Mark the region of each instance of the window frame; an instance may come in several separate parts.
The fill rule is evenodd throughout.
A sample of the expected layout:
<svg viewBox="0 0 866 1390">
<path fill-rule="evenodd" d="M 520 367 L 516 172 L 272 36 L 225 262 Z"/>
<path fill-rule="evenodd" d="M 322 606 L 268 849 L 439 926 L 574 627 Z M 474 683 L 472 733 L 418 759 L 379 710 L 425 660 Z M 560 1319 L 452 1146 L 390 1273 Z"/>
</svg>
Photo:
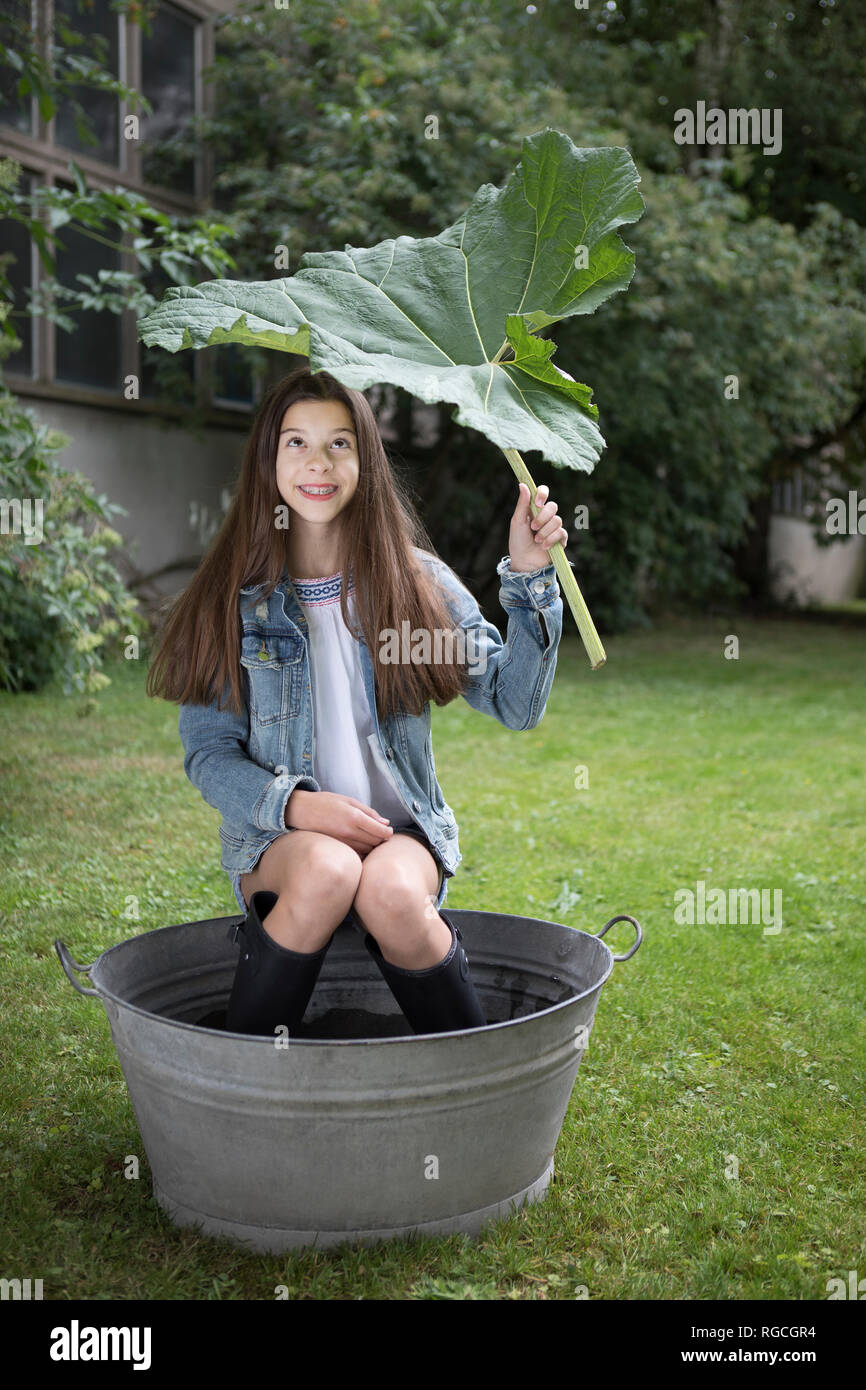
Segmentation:
<svg viewBox="0 0 866 1390">
<path fill-rule="evenodd" d="M 133 113 L 128 103 L 118 97 L 119 163 L 111 164 L 89 152 L 81 152 L 55 143 L 55 117 L 44 122 L 35 97 L 31 97 L 32 132 L 28 133 L 0 121 L 0 154 L 20 163 L 23 176 L 50 186 L 69 182 L 69 165 L 72 160 L 82 169 L 90 186 L 109 190 L 119 185 L 146 198 L 153 207 L 175 216 L 194 216 L 208 208 L 214 166 L 210 152 L 202 149 L 195 158 L 195 194 L 188 194 L 147 182 L 142 175 L 141 141 L 124 139 L 125 118 L 133 114 L 146 121 L 143 112 Z M 21 394 L 173 417 L 183 416 L 185 407 L 152 396 L 127 401 L 122 390 L 56 382 L 56 332 L 63 332 L 41 314 L 33 315 L 33 376 L 7 369 L 4 374 L 12 388 Z M 194 109 L 196 116 L 209 111 L 213 95 L 204 83 L 203 72 L 215 59 L 215 22 L 224 10 L 203 0 L 164 0 L 165 5 L 194 22 Z M 238 414 L 250 414 L 255 404 L 219 400 L 214 391 L 214 363 L 198 352 L 193 355 L 196 402 L 213 422 L 236 426 Z M 141 29 L 127 16 L 119 13 L 118 78 L 134 90 L 141 91 Z M 133 374 L 141 381 L 141 351 L 135 315 L 127 310 L 121 317 L 121 382 Z M 54 0 L 31 0 L 31 24 L 35 24 L 41 54 L 47 56 L 53 26 Z M 37 285 L 45 275 L 34 244 L 31 240 L 31 267 Z M 135 259 L 128 250 L 120 255 L 121 270 L 135 271 Z"/>
</svg>

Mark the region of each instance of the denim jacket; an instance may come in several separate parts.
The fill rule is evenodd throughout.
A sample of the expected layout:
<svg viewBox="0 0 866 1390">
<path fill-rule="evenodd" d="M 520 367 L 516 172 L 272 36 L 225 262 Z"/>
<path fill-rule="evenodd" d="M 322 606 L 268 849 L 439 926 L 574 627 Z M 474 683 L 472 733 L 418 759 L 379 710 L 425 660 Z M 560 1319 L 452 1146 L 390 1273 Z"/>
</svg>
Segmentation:
<svg viewBox="0 0 866 1390">
<path fill-rule="evenodd" d="M 232 876 L 250 871 L 273 839 L 292 830 L 284 822 L 286 805 L 294 788 L 322 791 L 313 774 L 313 720 L 306 618 L 288 576 L 265 600 L 260 597 L 264 585 L 241 588 L 242 651 L 246 708 L 242 715 L 210 705 L 186 704 L 179 708 L 179 734 L 185 750 L 184 772 L 206 801 L 221 813 L 222 867 Z M 482 615 L 475 599 L 445 562 L 415 546 L 440 581 L 456 626 L 465 630 L 470 675 L 464 697 L 471 706 L 514 730 L 532 729 L 541 721 L 552 685 L 563 619 L 563 605 L 553 564 L 528 573 L 512 573 L 507 555 L 499 561 L 500 601 L 508 616 L 506 641 Z M 432 748 L 429 701 L 419 716 L 399 712 L 378 722 L 371 655 L 362 637 L 360 655 L 366 692 L 378 744 L 378 761 L 406 806 L 407 818 L 421 829 L 440 858 L 447 876 L 453 875 L 461 860 L 457 823 L 437 780 Z"/>
</svg>

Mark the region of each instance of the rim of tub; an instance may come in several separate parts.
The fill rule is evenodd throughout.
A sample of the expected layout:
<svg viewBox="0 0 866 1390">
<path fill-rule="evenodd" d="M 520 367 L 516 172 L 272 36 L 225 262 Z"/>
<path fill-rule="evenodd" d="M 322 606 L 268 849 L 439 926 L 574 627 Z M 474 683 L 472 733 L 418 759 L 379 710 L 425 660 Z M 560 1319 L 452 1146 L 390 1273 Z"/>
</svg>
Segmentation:
<svg viewBox="0 0 866 1390">
<path fill-rule="evenodd" d="M 630 959 L 642 944 L 643 932 L 640 924 L 631 914 L 617 914 L 595 933 L 545 919 L 531 918 L 535 924 L 569 930 L 600 943 L 610 955 L 604 974 L 579 993 L 528 1014 L 467 1029 L 455 1029 L 442 1032 L 354 1038 L 290 1038 L 291 1046 L 336 1047 L 397 1044 L 475 1035 L 519 1025 L 569 1007 L 596 990 L 608 980 L 615 964 Z M 187 1022 L 145 1009 L 116 994 L 106 987 L 90 988 L 83 986 L 72 971 L 87 975 L 109 955 L 137 941 L 192 924 L 184 923 L 153 929 L 107 947 L 89 966 L 75 961 L 64 942 L 55 938 L 54 945 L 65 974 L 78 993 L 103 999 L 108 997 L 116 1005 L 169 1026 L 199 1033 L 210 1033 L 220 1038 L 233 1039 L 250 1044 L 263 1044 L 273 1049 L 275 1039 L 271 1035 L 244 1034 Z M 636 930 L 636 939 L 628 951 L 615 955 L 601 937 L 619 921 L 629 921 Z M 505 913 L 471 909 L 452 909 L 466 912 L 478 917 L 502 917 Z M 244 921 L 241 916 L 204 919 L 202 923 Z"/>
</svg>

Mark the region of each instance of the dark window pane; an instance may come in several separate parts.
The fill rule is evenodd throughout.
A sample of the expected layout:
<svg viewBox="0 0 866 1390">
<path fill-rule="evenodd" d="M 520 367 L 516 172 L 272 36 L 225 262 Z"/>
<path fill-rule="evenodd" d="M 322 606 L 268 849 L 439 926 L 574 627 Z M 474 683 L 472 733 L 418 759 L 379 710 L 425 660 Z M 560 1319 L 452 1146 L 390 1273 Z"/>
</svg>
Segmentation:
<svg viewBox="0 0 866 1390">
<path fill-rule="evenodd" d="M 19 97 L 17 90 L 20 73 L 11 66 L 3 64 L 0 68 L 0 121 L 23 132 L 32 133 L 32 100 L 30 95 Z M 0 15 L 0 42 L 9 49 L 23 56 L 31 46 L 31 6 L 28 0 L 3 0 L 3 9 Z"/>
<path fill-rule="evenodd" d="M 55 379 L 59 382 L 109 389 L 120 389 L 122 373 L 121 317 L 108 311 L 69 309 L 66 301 L 61 301 L 60 308 L 76 321 L 76 330 L 68 332 L 58 326 L 55 330 Z M 56 256 L 56 277 L 61 284 L 71 288 L 85 288 L 75 278 L 78 273 L 89 275 L 96 280 L 101 269 L 119 269 L 120 254 L 83 234 L 72 225 L 61 228 L 60 235 L 67 249 L 58 248 Z M 110 238 L 119 236 L 116 228 L 108 228 L 102 233 Z"/>
<path fill-rule="evenodd" d="M 143 149 L 143 174 L 148 182 L 191 194 L 195 194 L 195 163 L 180 148 L 172 148 L 171 137 L 183 136 L 183 128 L 195 111 L 195 21 L 167 5 L 162 5 L 152 20 L 152 32 L 141 36 L 143 94 L 153 106 L 153 116 L 142 118 L 142 134 L 152 147 Z M 159 151 L 152 148 L 153 141 L 162 143 Z"/>
<path fill-rule="evenodd" d="M 159 347 L 149 347 L 140 342 L 140 394 L 142 398 L 156 398 L 178 404 L 193 405 L 195 400 L 195 359 L 199 355 L 193 352 L 184 351 L 173 354 Z M 158 265 L 144 277 L 145 288 L 160 301 L 167 287 L 174 283 Z"/>
<path fill-rule="evenodd" d="M 2 364 L 6 370 L 32 376 L 34 372 L 33 347 L 33 319 L 27 311 L 28 297 L 27 291 L 32 286 L 32 263 L 30 238 L 26 228 L 10 218 L 0 219 L 0 257 L 4 257 L 4 272 L 12 289 L 12 313 L 9 320 L 21 342 L 21 347 L 16 353 L 5 358 Z M 33 181 L 28 175 L 20 177 L 15 192 L 30 192 Z M 15 259 L 5 260 L 8 253 Z"/>
<path fill-rule="evenodd" d="M 57 23 L 56 41 L 75 55 L 91 58 L 113 76 L 118 77 L 118 13 L 110 8 L 109 0 L 54 0 Z M 91 140 L 82 138 L 71 102 L 62 102 L 55 117 L 55 143 L 75 151 L 86 153 L 115 165 L 119 159 L 118 101 L 114 95 L 84 86 L 77 86 L 72 89 L 76 99 L 84 109 L 91 132 Z M 85 42 L 64 39 L 63 25 Z"/>
<path fill-rule="evenodd" d="M 212 349 L 215 355 L 213 393 L 213 400 L 241 404 L 251 404 L 253 400 L 253 381 L 250 363 L 242 347 L 236 344 L 225 344 Z"/>
</svg>

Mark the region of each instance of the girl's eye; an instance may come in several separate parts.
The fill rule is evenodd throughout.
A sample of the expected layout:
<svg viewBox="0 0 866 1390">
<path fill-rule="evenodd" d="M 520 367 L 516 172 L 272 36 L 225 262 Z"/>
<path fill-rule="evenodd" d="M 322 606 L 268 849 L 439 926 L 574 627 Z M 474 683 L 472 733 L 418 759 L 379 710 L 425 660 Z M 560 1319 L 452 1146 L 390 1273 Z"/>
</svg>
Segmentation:
<svg viewBox="0 0 866 1390">
<path fill-rule="evenodd" d="M 295 436 L 287 440 L 288 445 L 292 445 L 299 442 L 303 445 L 305 441 L 299 437 Z M 335 444 L 339 443 L 344 445 L 347 447 L 351 447 L 349 441 L 345 439 L 338 439 L 332 442 Z"/>
</svg>

